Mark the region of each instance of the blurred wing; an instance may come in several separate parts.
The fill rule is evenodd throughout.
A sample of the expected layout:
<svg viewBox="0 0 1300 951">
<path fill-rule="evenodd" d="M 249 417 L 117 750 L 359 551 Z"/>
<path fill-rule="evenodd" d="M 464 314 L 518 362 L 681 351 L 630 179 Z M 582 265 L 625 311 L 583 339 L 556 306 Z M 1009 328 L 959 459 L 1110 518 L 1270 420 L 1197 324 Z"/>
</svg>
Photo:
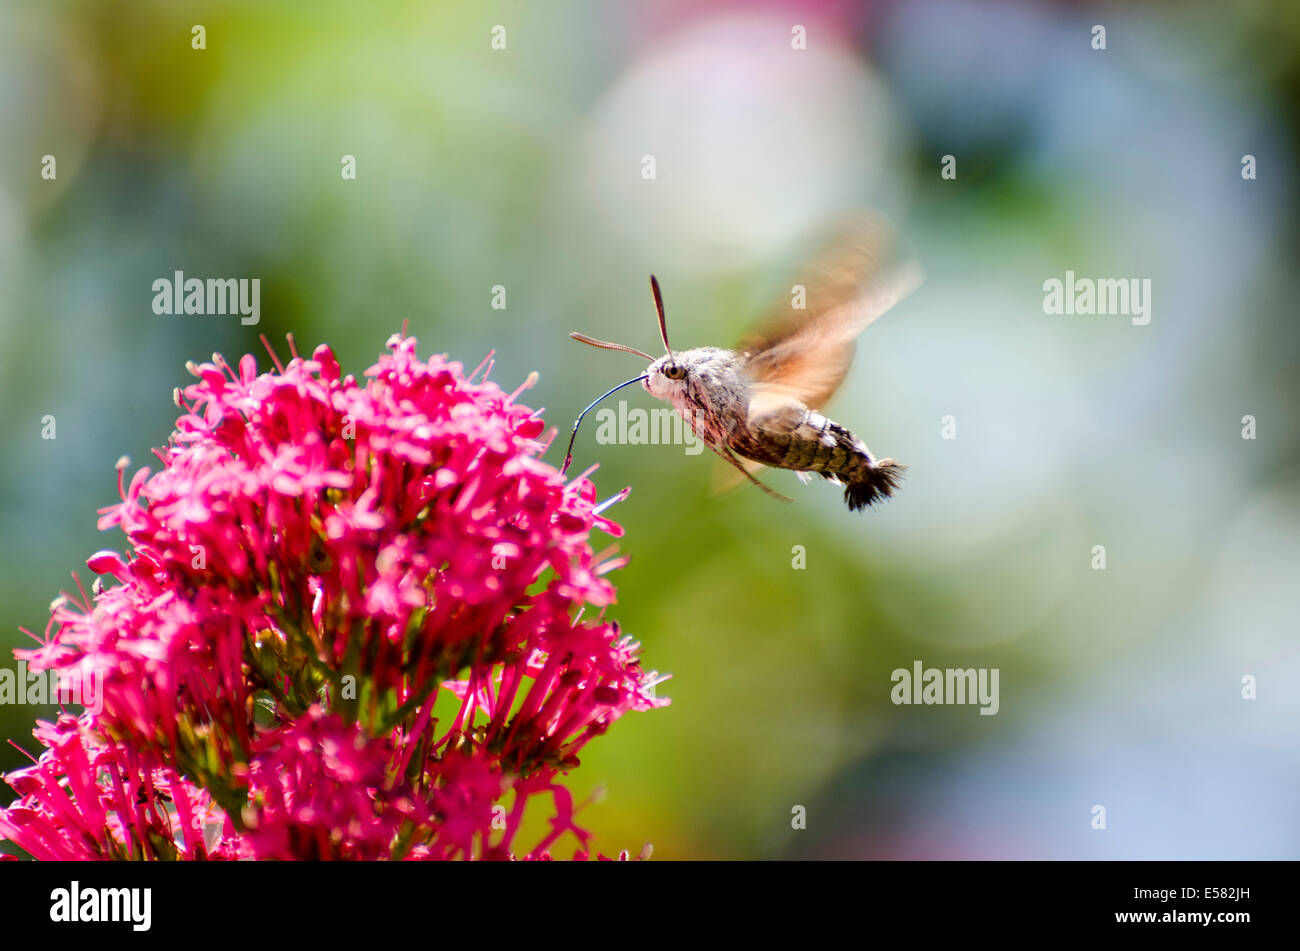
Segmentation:
<svg viewBox="0 0 1300 951">
<path fill-rule="evenodd" d="M 805 309 L 793 308 L 793 291 L 738 344 L 742 367 L 759 393 L 765 391 L 773 397 L 762 413 L 784 398 L 797 401 L 814 410 L 823 406 L 839 386 L 851 365 L 856 338 L 865 327 L 917 287 L 924 276 L 920 267 L 901 245 L 890 226 L 876 214 L 861 212 L 848 217 L 832 230 L 798 282 L 805 287 Z"/>
</svg>

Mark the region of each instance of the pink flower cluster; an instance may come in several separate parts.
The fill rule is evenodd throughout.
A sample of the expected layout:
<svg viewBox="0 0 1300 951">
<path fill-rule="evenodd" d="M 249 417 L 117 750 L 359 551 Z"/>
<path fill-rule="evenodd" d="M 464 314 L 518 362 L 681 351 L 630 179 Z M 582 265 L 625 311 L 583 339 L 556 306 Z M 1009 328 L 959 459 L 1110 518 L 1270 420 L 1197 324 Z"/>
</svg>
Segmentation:
<svg viewBox="0 0 1300 951">
<path fill-rule="evenodd" d="M 16 652 L 34 670 L 55 670 L 69 680 L 96 672 L 104 678 L 102 711 L 40 725 L 35 734 L 45 749 L 36 764 L 5 777 L 20 797 L 0 815 L 0 833 L 39 858 L 539 858 L 564 845 L 585 858 L 589 839 L 560 775 L 578 764 L 578 752 L 623 713 L 665 705 L 636 659 L 638 647 L 611 622 L 581 619 L 585 606 L 603 610 L 616 593 L 604 575 L 623 560 L 591 552 L 591 529 L 618 536 L 586 477 L 569 480 L 541 460 L 543 421 L 500 389 L 440 357 L 419 361 L 413 338 L 395 335 L 364 383 L 343 374 L 328 346 L 259 376 L 251 354 L 232 369 L 220 356 L 190 369 L 198 381 L 175 394 L 183 415 L 154 475 L 143 469 L 119 490 L 123 502 L 101 511 L 100 528 L 122 527 L 130 553 L 99 552 L 87 565 L 118 582 L 59 599 L 39 648 Z M 520 842 L 536 802 L 550 819 L 539 841 Z"/>
</svg>

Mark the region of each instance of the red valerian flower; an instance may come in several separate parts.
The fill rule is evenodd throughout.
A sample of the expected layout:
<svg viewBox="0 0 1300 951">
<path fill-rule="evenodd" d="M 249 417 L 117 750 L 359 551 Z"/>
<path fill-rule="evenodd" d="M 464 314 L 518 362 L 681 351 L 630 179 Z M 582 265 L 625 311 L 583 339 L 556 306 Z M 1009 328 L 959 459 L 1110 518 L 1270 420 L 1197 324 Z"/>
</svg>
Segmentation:
<svg viewBox="0 0 1300 951">
<path fill-rule="evenodd" d="M 131 749 L 96 736 L 89 713 L 79 718 L 64 714 L 55 724 L 40 721 L 34 734 L 46 749 L 33 765 L 7 774 L 6 780 L 20 798 L 0 814 L 0 837 L 11 840 L 41 860 L 137 859 L 141 858 L 232 859 L 241 857 L 241 842 L 229 820 L 217 809 L 208 794 L 168 768 L 149 769 Z"/>
<path fill-rule="evenodd" d="M 418 360 L 414 338 L 395 335 L 364 383 L 343 374 L 328 346 L 260 375 L 250 354 L 233 368 L 220 357 L 189 368 L 198 381 L 175 394 L 182 414 L 156 474 L 142 468 L 123 486 L 126 462 L 119 463 L 119 503 L 101 511 L 100 528 L 119 527 L 128 535 L 128 555 L 99 551 L 87 563 L 99 576 L 93 594 L 60 598 L 39 647 L 15 653 L 35 671 L 57 670 L 62 681 L 102 677 L 100 710 L 37 729 L 44 751 L 36 765 L 6 777 L 21 797 L 0 816 L 0 834 L 42 858 L 542 858 L 564 843 L 584 858 L 589 844 L 561 775 L 577 765 L 580 749 L 624 713 L 663 706 L 653 690 L 661 678 L 640 668 L 637 645 L 602 617 L 616 592 L 604 575 L 624 562 L 590 549 L 592 529 L 620 536 L 584 475 L 570 481 L 544 461 L 543 421 L 515 399 L 533 380 L 510 395 L 442 357 Z M 550 803 L 549 832 L 537 843 L 518 842 L 530 802 Z M 155 805 L 157 789 L 167 791 L 167 807 Z"/>
</svg>

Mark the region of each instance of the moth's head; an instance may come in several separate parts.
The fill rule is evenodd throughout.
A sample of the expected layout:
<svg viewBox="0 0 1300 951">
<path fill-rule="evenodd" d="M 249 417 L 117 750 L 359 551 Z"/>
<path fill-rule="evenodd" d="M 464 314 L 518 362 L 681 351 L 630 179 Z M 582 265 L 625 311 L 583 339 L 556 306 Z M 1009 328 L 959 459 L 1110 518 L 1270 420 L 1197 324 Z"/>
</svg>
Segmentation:
<svg viewBox="0 0 1300 951">
<path fill-rule="evenodd" d="M 698 385 L 702 382 L 707 383 L 725 369 L 726 352 L 712 347 L 705 347 L 669 353 L 651 363 L 646 371 L 643 386 L 652 395 L 661 399 L 671 400 L 684 393 L 693 385 Z"/>
<path fill-rule="evenodd" d="M 688 354 L 667 354 L 650 364 L 646 371 L 642 386 L 652 395 L 661 399 L 669 399 L 685 390 L 691 367 L 683 359 Z"/>
</svg>

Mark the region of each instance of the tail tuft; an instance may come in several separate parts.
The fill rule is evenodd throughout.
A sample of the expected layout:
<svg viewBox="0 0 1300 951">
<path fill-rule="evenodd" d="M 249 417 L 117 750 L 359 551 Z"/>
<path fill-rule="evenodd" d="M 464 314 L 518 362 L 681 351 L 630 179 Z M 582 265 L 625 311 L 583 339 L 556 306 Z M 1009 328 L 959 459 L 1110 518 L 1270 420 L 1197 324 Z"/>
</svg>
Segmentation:
<svg viewBox="0 0 1300 951">
<path fill-rule="evenodd" d="M 844 496 L 850 511 L 859 511 L 891 496 L 898 485 L 906 466 L 898 464 L 892 459 L 876 460 L 871 466 L 860 471 L 859 477 L 846 485 Z"/>
</svg>

